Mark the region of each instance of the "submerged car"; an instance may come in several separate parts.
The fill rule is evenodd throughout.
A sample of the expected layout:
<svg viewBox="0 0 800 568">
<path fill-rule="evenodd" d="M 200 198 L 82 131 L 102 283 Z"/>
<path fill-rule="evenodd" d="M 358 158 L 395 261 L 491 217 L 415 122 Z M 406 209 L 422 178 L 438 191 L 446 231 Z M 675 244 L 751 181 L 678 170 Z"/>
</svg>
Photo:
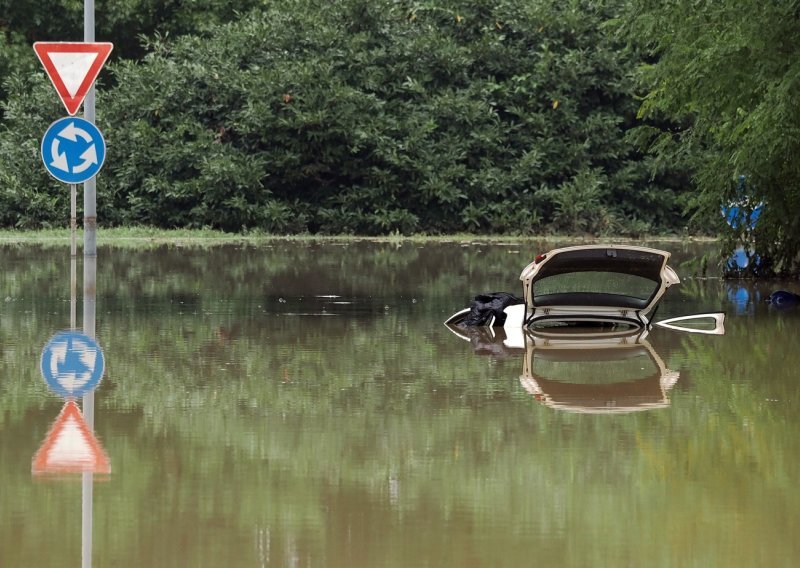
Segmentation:
<svg viewBox="0 0 800 568">
<path fill-rule="evenodd" d="M 536 257 L 521 273 L 520 279 L 523 283 L 523 298 L 518 298 L 508 293 L 491 293 L 478 296 L 472 306 L 453 315 L 445 323 L 452 325 L 480 325 L 514 327 L 538 327 L 550 325 L 581 324 L 596 324 L 636 328 L 649 326 L 658 303 L 668 288 L 681 282 L 676 273 L 667 263 L 670 257 L 670 252 L 644 247 L 623 245 L 583 245 L 556 249 Z"/>
</svg>

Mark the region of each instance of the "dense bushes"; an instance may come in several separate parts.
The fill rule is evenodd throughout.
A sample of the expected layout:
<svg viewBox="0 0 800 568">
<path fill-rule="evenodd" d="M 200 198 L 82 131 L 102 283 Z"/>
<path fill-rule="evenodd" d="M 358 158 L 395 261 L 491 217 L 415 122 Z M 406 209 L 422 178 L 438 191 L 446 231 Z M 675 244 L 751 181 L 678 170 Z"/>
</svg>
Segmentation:
<svg viewBox="0 0 800 568">
<path fill-rule="evenodd" d="M 333 2 L 294 0 L 255 9 L 237 19 L 180 37 L 153 37 L 144 59 L 117 61 L 98 97 L 98 122 L 109 144 L 107 163 L 98 180 L 100 220 L 106 224 L 145 224 L 163 227 L 213 227 L 231 231 L 351 233 L 542 232 L 637 233 L 682 228 L 681 193 L 659 176 L 652 180 L 649 160 L 633 151 L 624 136 L 636 120 L 631 73 L 636 61 L 603 31 L 603 23 L 615 15 L 620 2 L 515 2 L 481 0 L 427 4 L 381 0 Z M 66 191 L 46 176 L 36 149 L 49 120 L 58 117 L 58 104 L 41 73 L 17 76 L 5 83 L 9 95 L 0 142 L 0 225 L 37 226 L 62 222 Z"/>
<path fill-rule="evenodd" d="M 800 10 L 798 2 L 761 2 L 746 0 L 734 3 L 687 0 L 634 0 L 622 21 L 628 37 L 646 51 L 652 63 L 643 69 L 644 103 L 640 112 L 647 118 L 667 118 L 673 127 L 645 133 L 661 160 L 684 161 L 693 173 L 697 210 L 710 216 L 711 222 L 721 224 L 720 205 L 735 202 L 751 207 L 765 202 L 764 212 L 753 232 L 743 222 L 734 230 L 728 230 L 729 246 L 742 245 L 761 261 L 748 264 L 746 274 L 800 274 L 800 160 L 800 113 L 797 101 L 800 90 Z"/>
</svg>

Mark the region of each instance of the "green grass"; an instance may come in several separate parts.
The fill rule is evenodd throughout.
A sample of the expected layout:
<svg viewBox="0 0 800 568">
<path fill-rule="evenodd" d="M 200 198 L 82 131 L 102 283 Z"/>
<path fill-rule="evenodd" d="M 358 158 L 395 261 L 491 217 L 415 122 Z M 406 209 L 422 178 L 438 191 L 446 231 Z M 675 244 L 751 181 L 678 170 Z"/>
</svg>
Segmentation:
<svg viewBox="0 0 800 568">
<path fill-rule="evenodd" d="M 99 245 L 193 244 L 200 245 L 209 245 L 235 243 L 256 243 L 276 240 L 299 241 L 355 241 L 398 242 L 402 241 L 417 242 L 470 242 L 515 243 L 537 241 L 562 242 L 566 240 L 574 242 L 628 242 L 665 241 L 678 242 L 690 240 L 714 240 L 704 237 L 665 235 L 655 235 L 634 239 L 627 237 L 598 237 L 559 235 L 526 236 L 457 234 L 451 235 L 414 235 L 410 236 L 396 235 L 379 236 L 323 235 L 302 234 L 298 235 L 278 235 L 256 232 L 237 234 L 208 229 L 173 229 L 169 230 L 144 227 L 118 228 L 101 228 L 97 232 L 97 241 Z M 35 244 L 61 246 L 70 244 L 70 232 L 68 228 L 58 229 L 24 230 L 0 229 L 0 244 Z M 83 231 L 79 228 L 76 235 L 79 248 L 83 241 Z"/>
</svg>

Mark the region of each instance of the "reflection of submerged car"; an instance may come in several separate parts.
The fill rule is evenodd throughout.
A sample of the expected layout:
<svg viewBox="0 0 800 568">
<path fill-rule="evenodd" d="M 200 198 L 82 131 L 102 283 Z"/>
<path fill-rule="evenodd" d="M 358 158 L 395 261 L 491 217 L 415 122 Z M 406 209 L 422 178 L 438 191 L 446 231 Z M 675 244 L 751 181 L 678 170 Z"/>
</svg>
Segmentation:
<svg viewBox="0 0 800 568">
<path fill-rule="evenodd" d="M 668 368 L 646 339 L 647 330 L 624 334 L 582 334 L 565 337 L 559 334 L 530 332 L 520 384 L 539 401 L 550 407 L 576 412 L 595 413 L 621 413 L 665 407 L 669 405 L 668 391 L 677 383 L 679 373 Z"/>
<path fill-rule="evenodd" d="M 495 301 L 460 311 L 447 320 L 448 324 L 483 325 L 474 313 L 483 309 L 490 313 L 485 325 L 499 325 L 507 327 L 531 327 L 549 323 L 614 324 L 626 327 L 647 327 L 658 302 L 669 287 L 680 282 L 676 272 L 666 264 L 671 253 L 645 247 L 618 245 L 587 245 L 557 249 L 538 256 L 522 272 L 524 299 L 507 300 L 508 294 L 504 295 L 502 305 Z"/>
<path fill-rule="evenodd" d="M 508 356 L 518 354 L 524 357 L 520 384 L 537 400 L 550 407 L 567 411 L 589 413 L 621 413 L 665 407 L 669 405 L 668 393 L 677 382 L 680 373 L 668 369 L 646 338 L 648 331 L 642 328 L 625 330 L 599 329 L 595 327 L 558 327 L 545 330 L 528 330 L 508 333 L 507 329 L 471 328 L 449 326 L 450 330 L 463 339 L 470 341 L 476 353 Z"/>
</svg>

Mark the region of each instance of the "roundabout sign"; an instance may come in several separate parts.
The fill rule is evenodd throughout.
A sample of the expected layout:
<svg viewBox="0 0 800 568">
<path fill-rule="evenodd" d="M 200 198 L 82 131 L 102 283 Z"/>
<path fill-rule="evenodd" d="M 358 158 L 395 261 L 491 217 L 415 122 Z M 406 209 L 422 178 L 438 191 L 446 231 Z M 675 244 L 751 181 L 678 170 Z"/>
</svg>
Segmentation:
<svg viewBox="0 0 800 568">
<path fill-rule="evenodd" d="M 41 148 L 42 159 L 46 169 L 54 178 L 65 183 L 74 184 L 82 183 L 96 176 L 104 163 L 106 151 L 106 146 L 102 135 L 95 125 L 89 121 L 78 117 L 66 117 L 56 121 L 50 125 L 43 138 Z"/>
</svg>

